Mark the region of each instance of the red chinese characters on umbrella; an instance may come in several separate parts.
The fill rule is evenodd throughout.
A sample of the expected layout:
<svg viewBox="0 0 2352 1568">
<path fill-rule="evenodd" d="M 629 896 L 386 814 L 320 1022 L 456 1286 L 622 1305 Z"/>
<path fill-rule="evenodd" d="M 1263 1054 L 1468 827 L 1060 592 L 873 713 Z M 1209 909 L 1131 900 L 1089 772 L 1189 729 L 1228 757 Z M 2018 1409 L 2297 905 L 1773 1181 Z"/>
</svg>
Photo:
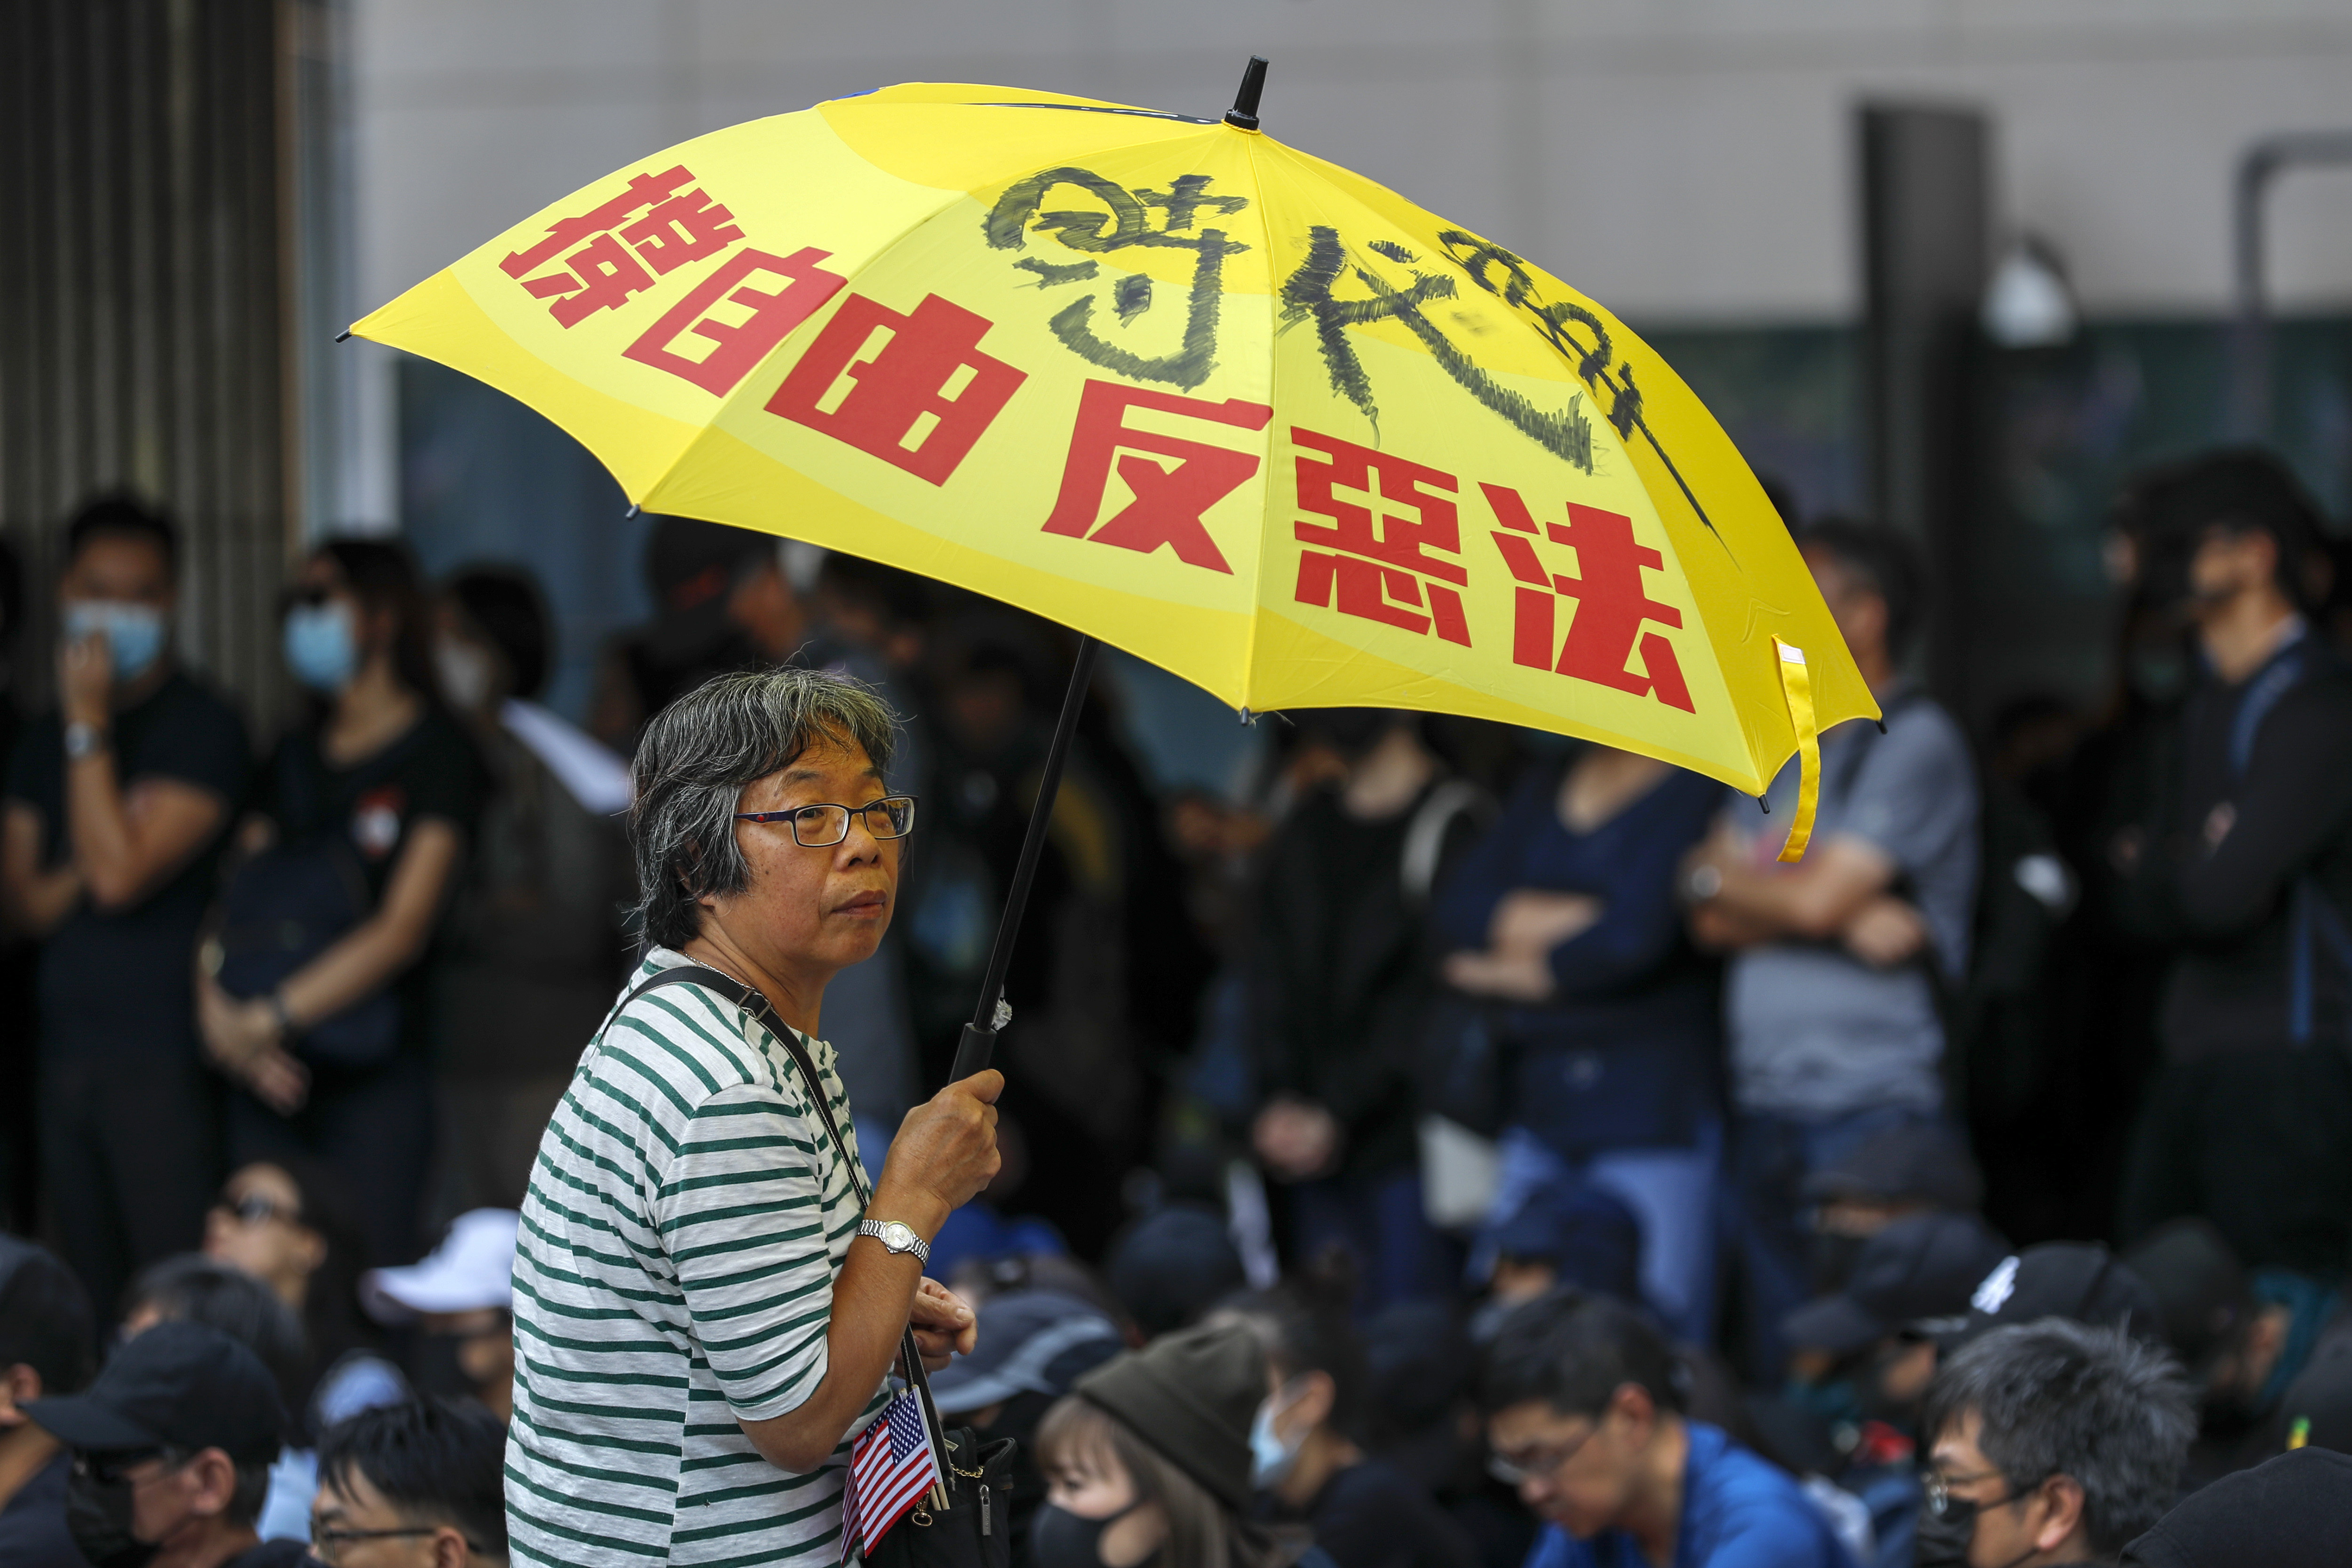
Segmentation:
<svg viewBox="0 0 2352 1568">
<path fill-rule="evenodd" d="M 767 411 L 842 441 L 938 486 L 944 484 L 1026 379 L 1026 373 L 980 351 L 979 344 L 993 322 L 936 294 L 927 295 L 912 312 L 898 312 L 866 296 L 852 293 L 814 338 L 764 406 Z M 868 357 L 868 346 L 877 331 L 887 335 L 881 348 Z"/>
<path fill-rule="evenodd" d="M 1458 510 L 1448 495 L 1459 488 L 1454 476 L 1380 451 L 1294 426 L 1292 442 L 1328 457 L 1327 463 L 1302 453 L 1295 463 L 1298 509 L 1331 519 L 1329 524 L 1297 521 L 1294 537 L 1311 547 L 1299 556 L 1294 600 L 1469 647 L 1473 645 L 1460 591 L 1469 577 L 1460 561 L 1438 558 L 1460 553 Z M 1381 510 L 1341 497 L 1342 489 L 1380 498 Z"/>
<path fill-rule="evenodd" d="M 1255 475 L 1262 462 L 1258 453 L 1136 426 L 1129 416 L 1139 410 L 1247 431 L 1263 430 L 1273 418 L 1271 406 L 1236 398 L 1219 402 L 1135 388 L 1090 378 L 1085 384 L 1056 500 L 1044 531 L 1150 554 L 1165 544 L 1187 564 L 1231 575 L 1233 569 L 1206 526 L 1206 511 Z M 1097 526 L 1113 467 L 1133 497 L 1120 510 Z"/>
<path fill-rule="evenodd" d="M 624 351 L 625 357 L 677 376 L 723 397 L 797 326 L 846 284 L 847 279 L 819 265 L 831 254 L 810 246 L 782 258 L 749 246 L 724 262 Z M 733 322 L 713 313 L 722 304 L 750 312 Z M 697 337 L 709 345 L 698 356 L 684 352 Z"/>
<path fill-rule="evenodd" d="M 1513 662 L 1600 684 L 1636 696 L 1654 696 L 1663 703 L 1687 712 L 1696 710 L 1671 640 L 1661 632 L 1642 630 L 1645 622 L 1679 629 L 1683 619 L 1678 608 L 1648 597 L 1641 572 L 1664 568 L 1664 555 L 1637 542 L 1629 516 L 1570 502 L 1568 524 L 1546 523 L 1540 531 L 1519 494 L 1505 486 L 1480 485 L 1504 530 L 1491 535 L 1515 581 Z M 1575 550 L 1578 575 L 1547 573 L 1531 540 L 1538 536 Z M 1563 595 L 1578 602 L 1564 642 L 1555 647 L 1557 604 Z M 1642 670 L 1627 668 L 1638 643 Z"/>
<path fill-rule="evenodd" d="M 535 298 L 551 300 L 550 315 L 567 330 L 600 310 L 615 309 L 684 263 L 715 256 L 746 237 L 728 208 L 713 202 L 695 183 L 695 176 L 682 164 L 658 174 L 638 173 L 622 192 L 584 213 L 559 218 L 538 243 L 503 258 L 500 267 Z M 560 260 L 552 271 L 538 270 Z"/>
</svg>

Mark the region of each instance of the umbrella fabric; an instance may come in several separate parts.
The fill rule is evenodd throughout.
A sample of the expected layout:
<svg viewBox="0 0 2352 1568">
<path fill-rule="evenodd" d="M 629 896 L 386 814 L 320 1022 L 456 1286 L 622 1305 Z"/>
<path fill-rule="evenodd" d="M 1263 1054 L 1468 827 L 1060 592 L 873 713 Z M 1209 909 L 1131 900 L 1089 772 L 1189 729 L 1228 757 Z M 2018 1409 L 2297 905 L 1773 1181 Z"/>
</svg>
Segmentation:
<svg viewBox="0 0 2352 1568">
<path fill-rule="evenodd" d="M 452 365 L 516 395 L 584 442 L 643 508 L 763 530 L 879 560 L 1015 604 L 1136 654 L 1248 710 L 1356 704 L 1453 712 L 1582 736 L 1652 754 L 1759 795 L 1812 728 L 1877 712 L 1781 522 L 1727 437 L 1672 371 L 1609 313 L 1537 266 L 1349 171 L 1233 124 L 1013 89 L 913 83 L 730 128 L 635 162 L 523 222 L 355 325 L 354 332 Z"/>
</svg>

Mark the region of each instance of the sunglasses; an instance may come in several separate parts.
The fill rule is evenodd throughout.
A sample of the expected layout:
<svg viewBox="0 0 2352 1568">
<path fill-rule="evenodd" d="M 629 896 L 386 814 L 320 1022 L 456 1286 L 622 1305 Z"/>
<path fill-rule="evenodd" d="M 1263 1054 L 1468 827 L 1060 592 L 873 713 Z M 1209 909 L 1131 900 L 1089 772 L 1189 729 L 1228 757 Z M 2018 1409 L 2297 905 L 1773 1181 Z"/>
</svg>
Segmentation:
<svg viewBox="0 0 2352 1568">
<path fill-rule="evenodd" d="M 265 1194 L 255 1192 L 234 1197 L 225 1193 L 215 1200 L 215 1206 L 228 1214 L 244 1226 L 257 1226 L 276 1219 L 291 1225 L 299 1223 L 300 1215 L 299 1210 L 283 1205 Z"/>
</svg>

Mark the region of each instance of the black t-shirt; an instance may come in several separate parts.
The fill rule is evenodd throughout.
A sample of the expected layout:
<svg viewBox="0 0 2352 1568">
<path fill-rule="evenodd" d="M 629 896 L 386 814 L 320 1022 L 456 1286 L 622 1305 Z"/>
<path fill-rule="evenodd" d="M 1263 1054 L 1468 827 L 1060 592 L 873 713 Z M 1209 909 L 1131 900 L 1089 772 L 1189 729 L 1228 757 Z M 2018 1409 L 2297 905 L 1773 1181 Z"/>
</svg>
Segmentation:
<svg viewBox="0 0 2352 1568">
<path fill-rule="evenodd" d="M 301 1568 L 302 1564 L 316 1561 L 310 1557 L 308 1544 L 300 1540 L 274 1540 L 262 1542 L 222 1564 L 220 1568 Z"/>
<path fill-rule="evenodd" d="M 0 1510 L 0 1568 L 87 1568 L 66 1524 L 65 1500 L 73 1456 L 62 1451 L 32 1475 Z"/>
<path fill-rule="evenodd" d="M 300 725 L 281 739 L 265 776 L 258 808 L 276 824 L 282 843 L 297 846 L 329 835 L 341 839 L 363 873 L 372 903 L 379 902 L 413 825 L 428 817 L 448 821 L 469 841 L 478 820 L 488 783 L 485 767 L 470 742 L 448 716 L 430 709 L 413 727 L 382 750 L 350 767 L 332 766 L 321 753 L 320 728 L 313 722 Z M 418 1042 L 429 1031 L 421 962 L 402 977 L 402 1034 L 406 1040 Z"/>
<path fill-rule="evenodd" d="M 1369 1458 L 1331 1475 L 1305 1512 L 1316 1542 L 1339 1568 L 1477 1568 L 1477 1552 L 1467 1535 L 1421 1488 L 1382 1459 Z"/>
<path fill-rule="evenodd" d="M 197 1047 L 191 982 L 195 937 L 213 894 L 218 856 L 251 776 L 251 757 L 243 723 L 227 702 L 183 672 L 174 672 L 148 699 L 112 716 L 112 735 L 119 778 L 126 788 L 142 780 L 165 778 L 199 787 L 219 797 L 225 808 L 222 831 L 172 879 L 132 909 L 101 912 L 84 900 L 46 941 L 41 956 L 38 988 L 45 1053 L 193 1052 Z M 68 858 L 63 724 L 53 712 L 26 723 L 9 762 L 6 794 L 29 805 L 42 818 L 44 864 L 53 868 Z"/>
</svg>

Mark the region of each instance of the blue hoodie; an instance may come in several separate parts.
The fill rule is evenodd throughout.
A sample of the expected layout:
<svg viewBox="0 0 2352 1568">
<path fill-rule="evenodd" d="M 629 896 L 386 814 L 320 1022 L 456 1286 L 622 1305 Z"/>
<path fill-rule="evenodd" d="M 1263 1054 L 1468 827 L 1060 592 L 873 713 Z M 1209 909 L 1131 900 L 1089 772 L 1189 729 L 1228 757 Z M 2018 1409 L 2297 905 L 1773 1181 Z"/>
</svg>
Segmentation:
<svg viewBox="0 0 2352 1568">
<path fill-rule="evenodd" d="M 1750 1451 L 1735 1445 L 1722 1428 L 1690 1421 L 1682 1512 L 1673 1568 L 1853 1568 L 1852 1559 L 1795 1480 Z M 1539 1533 L 1523 1568 L 1651 1568 L 1635 1540 L 1622 1531 L 1610 1531 L 1585 1541 L 1571 1538 L 1557 1525 L 1547 1524 Z"/>
</svg>

